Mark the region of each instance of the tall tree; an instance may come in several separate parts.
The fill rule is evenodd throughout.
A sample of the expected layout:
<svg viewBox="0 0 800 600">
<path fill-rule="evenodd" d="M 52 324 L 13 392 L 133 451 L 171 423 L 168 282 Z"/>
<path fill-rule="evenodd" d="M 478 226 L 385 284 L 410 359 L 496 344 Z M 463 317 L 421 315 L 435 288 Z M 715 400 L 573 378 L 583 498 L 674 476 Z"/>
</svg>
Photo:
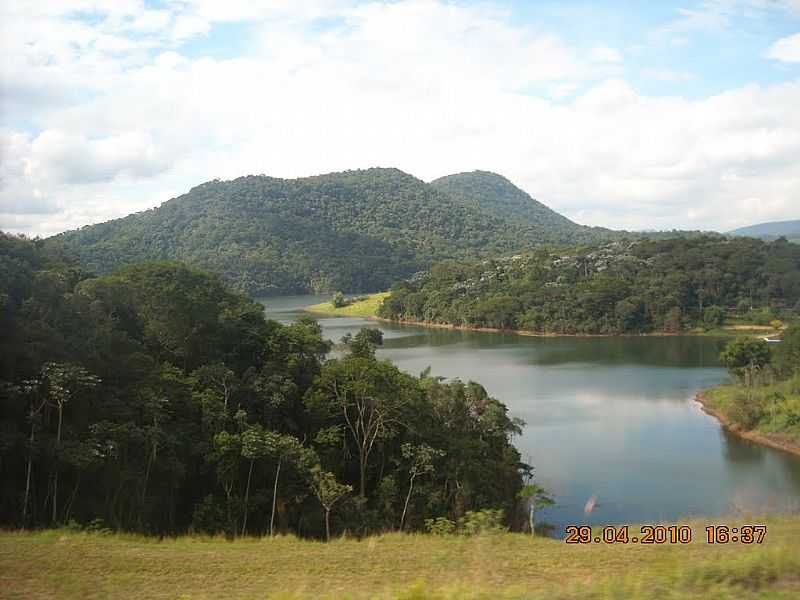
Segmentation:
<svg viewBox="0 0 800 600">
<path fill-rule="evenodd" d="M 335 503 L 352 491 L 352 486 L 339 483 L 333 474 L 320 468 L 322 467 L 317 466 L 310 470 L 310 484 L 315 495 L 324 509 L 325 527 L 326 541 L 330 541 L 330 513 Z"/>
</svg>

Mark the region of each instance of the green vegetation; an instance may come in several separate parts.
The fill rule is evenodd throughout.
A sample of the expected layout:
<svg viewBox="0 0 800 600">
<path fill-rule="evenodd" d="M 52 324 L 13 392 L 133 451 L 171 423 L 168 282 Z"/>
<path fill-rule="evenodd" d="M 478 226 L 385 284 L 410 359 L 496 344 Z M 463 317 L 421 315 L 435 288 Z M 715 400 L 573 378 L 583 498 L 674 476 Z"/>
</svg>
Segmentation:
<svg viewBox="0 0 800 600">
<path fill-rule="evenodd" d="M 738 339 L 728 344 L 721 354 L 722 360 L 736 380 L 736 384 L 717 387 L 704 393 L 703 402 L 709 408 L 715 411 L 738 430 L 757 434 L 777 445 L 800 453 L 800 325 L 795 325 L 786 331 L 782 342 L 771 349 L 764 341 L 756 340 Z"/>
<path fill-rule="evenodd" d="M 286 600 L 327 599 L 444 600 L 606 600 L 717 599 L 744 600 L 762 598 L 790 600 L 800 593 L 800 520 L 796 517 L 773 517 L 765 519 L 726 519 L 728 526 L 766 522 L 768 531 L 763 545 L 706 545 L 703 522 L 692 522 L 695 542 L 689 545 L 566 545 L 563 541 L 517 534 L 459 535 L 432 536 L 394 533 L 361 539 L 337 539 L 328 544 L 285 536 L 270 538 L 242 538 L 232 543 L 220 538 L 186 537 L 160 540 L 126 535 L 102 535 L 60 530 L 35 533 L 0 533 L 0 568 L 4 598 L 32 600 L 55 597 L 65 600 L 117 597 L 148 599 L 177 598 L 192 600 L 268 598 Z"/>
<path fill-rule="evenodd" d="M 255 296 L 339 290 L 363 292 L 386 290 L 392 282 L 427 268 L 436 260 L 479 258 L 507 253 L 542 244 L 586 243 L 620 236 L 611 232 L 579 226 L 552 213 L 549 220 L 538 221 L 500 215 L 478 203 L 450 195 L 397 169 L 369 169 L 291 180 L 257 176 L 205 183 L 153 210 L 63 234 L 51 239 L 79 258 L 86 269 L 105 275 L 126 264 L 155 260 L 175 260 L 216 273 L 235 288 Z"/>
<path fill-rule="evenodd" d="M 378 314 L 384 318 L 558 334 L 606 334 L 660 332 L 678 332 L 696 328 L 719 329 L 724 323 L 742 321 L 770 326 L 771 320 L 800 310 L 800 246 L 781 240 L 769 243 L 747 238 L 726 239 L 714 236 L 694 236 L 687 238 L 614 242 L 599 248 L 579 248 L 557 251 L 547 247 L 500 259 L 471 262 L 447 262 L 436 264 L 429 272 L 394 285 Z"/>
<path fill-rule="evenodd" d="M 385 298 L 389 296 L 389 292 L 381 292 L 353 299 L 338 307 L 334 305 L 334 301 L 322 303 L 306 307 L 304 310 L 311 313 L 334 316 L 369 317 L 373 317 L 377 315 L 379 309 Z"/>
<path fill-rule="evenodd" d="M 162 262 L 129 266 L 108 277 L 92 277 L 49 244 L 0 233 L 0 525 L 19 527 L 55 527 L 69 522 L 84 528 L 166 534 L 194 532 L 223 533 L 230 537 L 282 532 L 317 538 L 346 531 L 359 535 L 397 529 L 422 530 L 426 519 L 441 517 L 456 521 L 472 510 L 502 509 L 507 526 L 523 527 L 525 506 L 518 496 L 530 471 L 510 442 L 522 424 L 508 417 L 506 407 L 476 383 L 444 382 L 426 373 L 416 378 L 375 357 L 375 347 L 382 342 L 379 332 L 367 329 L 345 340 L 345 352 L 331 360 L 318 323 L 308 316 L 289 326 L 266 320 L 261 305 L 226 288 L 217 277 L 176 263 Z"/>
<path fill-rule="evenodd" d="M 493 173 L 482 171 L 446 176 L 431 182 L 431 186 L 452 197 L 459 199 L 462 203 L 475 206 L 499 218 L 544 227 L 551 231 L 575 231 L 576 224 L 532 198 L 526 193 L 512 184 L 508 179 Z M 591 239 L 592 228 L 585 228 L 587 240 Z M 611 231 L 595 228 L 596 232 L 609 234 Z"/>
</svg>

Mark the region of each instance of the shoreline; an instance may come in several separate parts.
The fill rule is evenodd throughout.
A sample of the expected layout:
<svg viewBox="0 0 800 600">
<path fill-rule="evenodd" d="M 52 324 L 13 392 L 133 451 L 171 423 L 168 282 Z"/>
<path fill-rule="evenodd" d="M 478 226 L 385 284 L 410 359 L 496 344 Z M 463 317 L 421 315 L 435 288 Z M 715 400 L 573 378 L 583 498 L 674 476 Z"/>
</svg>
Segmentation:
<svg viewBox="0 0 800 600">
<path fill-rule="evenodd" d="M 482 327 L 478 327 L 421 321 L 390 319 L 374 316 L 361 317 L 366 319 L 390 324 L 416 326 L 428 328 L 485 333 L 495 333 L 515 335 L 529 337 L 556 338 L 561 337 L 594 338 L 639 337 L 680 337 L 684 336 L 701 337 L 736 337 L 737 334 L 732 332 L 728 334 L 723 333 L 715 334 L 691 332 L 692 331 L 672 332 L 625 333 L 590 334 L 586 333 L 543 333 L 527 330 L 518 330 Z"/>
<path fill-rule="evenodd" d="M 759 445 L 782 451 L 796 457 L 800 457 L 800 444 L 781 439 L 774 434 L 765 434 L 754 431 L 745 430 L 741 427 L 731 422 L 729 418 L 722 412 L 707 405 L 707 397 L 704 392 L 700 392 L 695 396 L 695 401 L 703 412 L 717 420 L 724 429 L 741 438 Z"/>
</svg>

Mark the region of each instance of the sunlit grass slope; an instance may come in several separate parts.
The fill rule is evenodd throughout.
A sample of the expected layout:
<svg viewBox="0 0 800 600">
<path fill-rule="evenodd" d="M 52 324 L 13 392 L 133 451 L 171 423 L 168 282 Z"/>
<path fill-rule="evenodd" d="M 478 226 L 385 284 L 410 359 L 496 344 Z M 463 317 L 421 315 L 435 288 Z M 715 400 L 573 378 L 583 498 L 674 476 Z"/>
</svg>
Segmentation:
<svg viewBox="0 0 800 600">
<path fill-rule="evenodd" d="M 305 308 L 304 310 L 308 312 L 333 316 L 368 317 L 376 316 L 378 309 L 385 298 L 389 296 L 389 291 L 367 295 L 364 299 L 340 308 L 335 308 L 331 302 L 327 302 L 314 305 Z"/>
<path fill-rule="evenodd" d="M 722 414 L 727 421 L 746 431 L 750 431 L 761 434 L 800 448 L 800 374 L 790 379 L 770 385 L 750 388 L 742 385 L 722 385 L 704 392 L 704 405 Z"/>
<path fill-rule="evenodd" d="M 305 599 L 317 598 L 438 599 L 634 599 L 800 598 L 800 516 L 728 521 L 724 524 L 767 523 L 768 531 L 764 545 L 706 545 L 703 522 L 694 522 L 695 543 L 681 546 L 603 545 L 577 546 L 554 540 L 515 534 L 455 537 L 392 534 L 360 540 L 339 539 L 328 544 L 285 537 L 233 541 L 193 537 L 159 541 L 153 538 L 75 533 L 66 531 L 0 534 L 0 597 L 36 600 L 40 598 L 79 599 L 119 598 L 228 599 L 260 598 Z"/>
</svg>

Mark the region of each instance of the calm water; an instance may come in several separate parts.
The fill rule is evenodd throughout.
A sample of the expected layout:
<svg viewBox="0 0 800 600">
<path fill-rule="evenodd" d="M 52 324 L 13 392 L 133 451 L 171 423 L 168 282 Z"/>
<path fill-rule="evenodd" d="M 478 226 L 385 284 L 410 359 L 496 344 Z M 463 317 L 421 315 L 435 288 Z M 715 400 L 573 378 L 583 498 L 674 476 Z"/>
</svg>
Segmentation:
<svg viewBox="0 0 800 600">
<path fill-rule="evenodd" d="M 558 535 L 568 523 L 638 523 L 674 520 L 683 517 L 800 510 L 800 459 L 737 439 L 723 431 L 716 421 L 702 412 L 693 400 L 698 391 L 728 378 L 717 362 L 720 340 L 692 337 L 570 338 L 538 338 L 379 324 L 386 343 L 378 353 L 409 373 L 418 374 L 430 365 L 434 375 L 481 382 L 491 394 L 506 403 L 512 415 L 524 419 L 527 427 L 514 442 L 526 461 L 534 465 L 536 480 L 553 493 L 558 505 L 540 513 L 538 518 L 553 525 Z M 269 317 L 290 323 L 304 306 L 323 301 L 328 297 L 302 296 L 265 299 Z M 335 340 L 362 327 L 379 327 L 376 323 L 354 318 L 321 318 L 326 337 Z M 582 509 L 590 496 L 597 496 L 597 506 L 587 519 Z"/>
</svg>

